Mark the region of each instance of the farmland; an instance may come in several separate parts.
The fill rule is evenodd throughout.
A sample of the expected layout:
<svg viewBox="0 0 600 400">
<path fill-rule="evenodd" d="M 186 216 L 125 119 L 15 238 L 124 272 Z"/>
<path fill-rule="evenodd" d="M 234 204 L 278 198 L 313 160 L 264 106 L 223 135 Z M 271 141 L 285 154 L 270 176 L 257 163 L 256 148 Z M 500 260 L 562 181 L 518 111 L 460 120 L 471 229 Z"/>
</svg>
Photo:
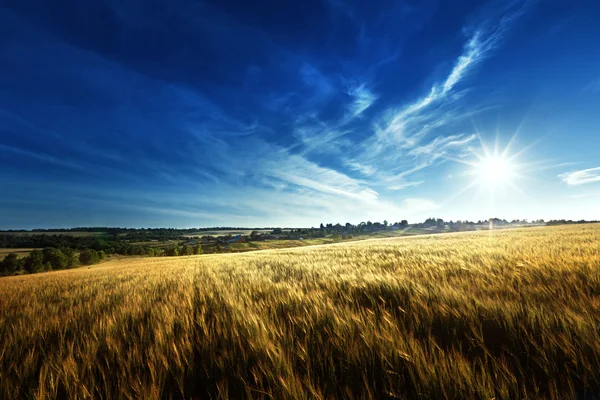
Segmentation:
<svg viewBox="0 0 600 400">
<path fill-rule="evenodd" d="M 7 255 L 11 253 L 14 253 L 20 258 L 26 257 L 33 250 L 35 249 L 31 248 L 21 248 L 17 249 L 7 248 L 0 248 L 0 260 L 1 260 Z"/>
<path fill-rule="evenodd" d="M 370 240 L 246 253 L 162 258 L 128 258 L 108 261 L 98 266 L 0 279 L 0 398 L 309 398 L 580 398 L 600 393 L 600 224 L 457 233 Z"/>
</svg>

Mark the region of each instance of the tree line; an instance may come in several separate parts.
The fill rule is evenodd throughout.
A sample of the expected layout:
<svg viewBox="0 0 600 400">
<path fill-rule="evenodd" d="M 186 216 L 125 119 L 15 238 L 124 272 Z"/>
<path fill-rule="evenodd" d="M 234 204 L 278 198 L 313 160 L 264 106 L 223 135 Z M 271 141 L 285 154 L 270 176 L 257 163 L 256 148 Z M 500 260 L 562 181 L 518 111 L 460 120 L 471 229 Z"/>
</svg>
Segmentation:
<svg viewBox="0 0 600 400">
<path fill-rule="evenodd" d="M 11 275 L 20 272 L 32 273 L 73 268 L 82 265 L 90 265 L 98 263 L 106 257 L 105 252 L 92 249 L 86 249 L 79 252 L 74 249 L 64 248 L 65 249 L 51 248 L 46 248 L 41 250 L 37 249 L 31 251 L 29 255 L 20 259 L 16 253 L 9 253 L 0 263 L 0 274 L 5 275 Z"/>
<path fill-rule="evenodd" d="M 0 261 L 0 275 L 13 275 L 19 273 L 33 273 L 74 268 L 80 266 L 91 265 L 96 264 L 103 260 L 109 255 L 121 253 L 108 253 L 103 250 L 97 250 L 93 248 L 78 249 L 70 248 L 57 248 L 49 247 L 42 249 L 36 249 L 31 251 L 28 256 L 21 258 L 15 253 L 8 254 L 4 259 Z M 201 245 L 189 246 L 185 244 L 181 246 L 177 244 L 165 249 L 140 246 L 134 247 L 136 250 L 135 254 L 124 254 L 122 255 L 157 256 L 173 256 L 198 255 L 203 253 Z M 139 249 L 145 249 L 144 252 L 137 251 Z"/>
</svg>

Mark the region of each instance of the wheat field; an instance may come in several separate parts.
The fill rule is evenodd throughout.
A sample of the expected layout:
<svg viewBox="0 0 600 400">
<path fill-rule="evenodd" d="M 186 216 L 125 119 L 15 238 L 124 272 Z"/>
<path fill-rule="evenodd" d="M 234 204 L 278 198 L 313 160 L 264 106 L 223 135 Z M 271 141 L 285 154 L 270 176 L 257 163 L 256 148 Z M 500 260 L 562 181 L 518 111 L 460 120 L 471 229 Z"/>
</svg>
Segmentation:
<svg viewBox="0 0 600 400">
<path fill-rule="evenodd" d="M 600 391 L 600 224 L 388 239 L 252 253 L 162 258 L 119 259 L 95 267 L 0 279 L 0 399 L 92 398 L 96 399 L 225 398 L 322 399 L 402 398 L 415 399 L 594 398 Z"/>
</svg>

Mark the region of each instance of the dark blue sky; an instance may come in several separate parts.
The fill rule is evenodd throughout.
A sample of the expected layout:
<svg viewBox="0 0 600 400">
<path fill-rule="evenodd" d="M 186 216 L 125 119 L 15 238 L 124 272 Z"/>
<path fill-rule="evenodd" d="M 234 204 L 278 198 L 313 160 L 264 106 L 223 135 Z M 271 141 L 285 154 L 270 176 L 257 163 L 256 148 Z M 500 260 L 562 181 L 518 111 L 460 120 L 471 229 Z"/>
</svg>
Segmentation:
<svg viewBox="0 0 600 400">
<path fill-rule="evenodd" d="M 296 2 L 99 0 L 94 2 L 23 0 L 0 0 L 0 228 L 94 226 L 314 226 L 323 221 L 418 220 L 434 214 L 449 219 L 481 219 L 493 214 L 508 218 L 600 218 L 600 3 L 593 1 L 365 1 L 333 0 Z M 478 180 L 485 153 L 503 153 L 512 176 L 492 189 Z"/>
</svg>

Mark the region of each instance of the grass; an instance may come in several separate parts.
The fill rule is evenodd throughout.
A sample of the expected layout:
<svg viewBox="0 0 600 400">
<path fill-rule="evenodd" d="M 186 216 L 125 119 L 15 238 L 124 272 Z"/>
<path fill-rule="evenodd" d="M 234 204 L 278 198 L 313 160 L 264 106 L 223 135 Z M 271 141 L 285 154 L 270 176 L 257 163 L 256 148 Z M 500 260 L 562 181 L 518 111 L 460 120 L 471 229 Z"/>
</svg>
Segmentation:
<svg viewBox="0 0 600 400">
<path fill-rule="evenodd" d="M 377 240 L 239 254 L 114 260 L 95 267 L 0 279 L 0 398 L 323 398 L 421 398 L 425 399 L 590 398 L 600 392 L 600 224 L 451 234 Z"/>
</svg>

